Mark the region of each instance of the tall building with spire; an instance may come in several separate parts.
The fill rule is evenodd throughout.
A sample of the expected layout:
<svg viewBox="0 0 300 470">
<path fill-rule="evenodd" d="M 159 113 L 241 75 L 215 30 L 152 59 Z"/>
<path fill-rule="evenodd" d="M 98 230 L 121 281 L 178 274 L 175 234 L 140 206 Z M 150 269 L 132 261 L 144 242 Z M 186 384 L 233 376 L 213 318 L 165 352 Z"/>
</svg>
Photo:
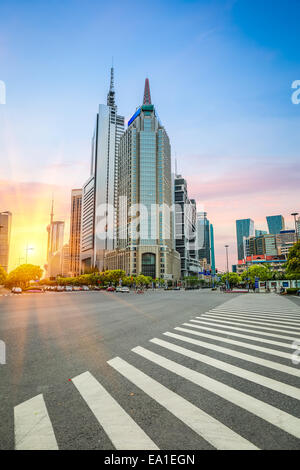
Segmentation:
<svg viewBox="0 0 300 470">
<path fill-rule="evenodd" d="M 48 236 L 47 253 L 47 266 L 46 264 L 47 277 L 51 278 L 55 278 L 59 275 L 62 275 L 62 254 L 64 238 L 64 221 L 54 221 L 54 204 L 52 199 L 52 204 L 50 218 L 50 223 L 47 227 Z"/>
<path fill-rule="evenodd" d="M 118 166 L 118 150 L 120 139 L 124 131 L 124 117 L 117 114 L 117 107 L 115 101 L 114 78 L 114 69 L 111 67 L 110 86 L 107 96 L 107 103 L 99 105 L 92 142 L 92 148 L 90 176 L 82 188 L 82 217 L 81 240 L 81 271 L 83 272 L 90 268 L 97 267 L 101 272 L 104 268 L 104 261 L 105 253 L 113 250 L 116 246 L 115 242 L 116 236 L 116 211 L 111 211 L 111 207 L 116 208 L 117 204 L 118 178 L 117 172 Z"/>
<path fill-rule="evenodd" d="M 117 250 L 106 255 L 106 266 L 110 269 L 123 269 L 129 275 L 142 274 L 157 278 L 176 281 L 180 278 L 180 255 L 175 249 L 174 229 L 172 207 L 173 200 L 171 170 L 171 154 L 169 138 L 159 119 L 155 108 L 151 101 L 149 80 L 146 79 L 142 104 L 128 122 L 128 126 L 120 141 L 118 160 L 118 182 L 117 235 Z"/>
</svg>

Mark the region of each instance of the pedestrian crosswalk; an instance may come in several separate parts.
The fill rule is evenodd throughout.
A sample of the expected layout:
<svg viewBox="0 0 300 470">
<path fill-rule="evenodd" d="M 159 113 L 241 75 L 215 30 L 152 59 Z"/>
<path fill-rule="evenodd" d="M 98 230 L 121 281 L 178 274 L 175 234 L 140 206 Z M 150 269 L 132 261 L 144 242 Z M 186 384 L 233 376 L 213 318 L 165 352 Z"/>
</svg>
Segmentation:
<svg viewBox="0 0 300 470">
<path fill-rule="evenodd" d="M 216 449 L 230 449 L 253 450 L 273 447 L 270 441 L 266 447 L 261 428 L 269 435 L 274 448 L 300 448 L 300 366 L 292 362 L 292 355 L 295 350 L 294 342 L 300 339 L 300 308 L 287 299 L 274 294 L 262 295 L 247 294 L 232 299 L 202 314 L 196 313 L 187 321 L 150 339 L 146 344 L 136 346 L 124 357 L 115 356 L 106 362 L 111 370 L 148 398 L 143 413 L 145 418 L 150 418 L 153 412 L 151 403 L 170 414 L 199 438 L 199 449 L 203 440 Z M 118 392 L 99 376 L 87 370 L 71 379 L 71 384 L 83 403 L 88 406 L 95 420 L 105 433 L 115 449 L 133 449 L 156 450 L 163 447 L 159 431 L 155 433 L 144 424 L 134 419 L 121 388 Z M 15 449 L 61 449 L 55 422 L 48 413 L 46 399 L 41 394 L 17 405 L 14 409 Z M 230 419 L 223 414 L 220 400 L 231 409 Z M 196 394 L 182 393 L 190 387 L 196 387 Z"/>
</svg>

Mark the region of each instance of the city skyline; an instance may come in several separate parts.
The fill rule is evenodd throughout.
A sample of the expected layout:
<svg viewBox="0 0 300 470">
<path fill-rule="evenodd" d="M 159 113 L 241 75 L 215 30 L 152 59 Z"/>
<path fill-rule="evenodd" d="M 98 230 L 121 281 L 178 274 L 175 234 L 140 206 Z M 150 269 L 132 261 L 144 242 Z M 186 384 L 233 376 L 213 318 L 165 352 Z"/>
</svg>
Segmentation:
<svg viewBox="0 0 300 470">
<path fill-rule="evenodd" d="M 73 27 L 67 22 L 68 6 L 53 5 L 60 14 L 60 21 L 55 25 L 52 7 L 24 9 L 20 0 L 2 4 L 0 24 L 3 65 L 0 79 L 5 81 L 7 94 L 6 104 L 0 106 L 0 153 L 8 162 L 1 172 L 0 198 L 2 211 L 10 210 L 13 214 L 12 236 L 16 252 L 11 253 L 10 268 L 16 267 L 20 257 L 24 257 L 27 242 L 35 248 L 28 257 L 34 262 L 43 265 L 46 257 L 46 235 L 44 231 L 49 219 L 51 196 L 54 191 L 57 219 L 65 221 L 68 234 L 70 206 L 69 195 L 72 188 L 80 186 L 89 175 L 91 131 L 98 103 L 104 102 L 107 91 L 107 75 L 113 54 L 116 68 L 118 107 L 126 122 L 134 111 L 134 103 L 140 102 L 140 82 L 149 75 L 153 101 L 159 104 L 158 111 L 168 129 L 172 146 L 172 156 L 178 159 L 178 172 L 188 181 L 190 198 L 196 199 L 198 210 L 207 211 L 215 229 L 215 246 L 217 267 L 225 268 L 224 243 L 229 244 L 230 261 L 235 262 L 235 219 L 252 218 L 260 229 L 266 228 L 265 215 L 283 214 L 289 227 L 294 227 L 289 215 L 295 210 L 294 203 L 300 197 L 298 156 L 300 107 L 291 102 L 291 84 L 297 78 L 299 53 L 291 47 L 296 39 L 291 33 L 286 39 L 283 34 L 268 39 L 268 32 L 293 26 L 299 6 L 293 1 L 295 17 L 290 17 L 289 12 L 272 5 L 273 14 L 266 28 L 263 21 L 268 7 L 256 2 L 247 5 L 232 1 L 200 2 L 188 4 L 181 2 L 159 4 L 155 1 L 149 19 L 159 25 L 165 22 L 164 32 L 160 38 L 144 38 L 145 55 L 136 40 L 143 28 L 130 19 L 130 12 L 117 2 L 115 9 L 125 14 L 117 17 L 116 33 L 108 48 L 100 54 L 97 45 L 93 44 L 95 31 L 101 29 L 102 41 L 108 33 L 107 19 L 110 13 L 101 2 L 90 2 L 91 10 L 83 12 L 78 3 L 74 8 L 74 25 L 79 25 L 75 38 Z M 22 18 L 29 34 L 24 38 L 20 30 L 13 38 L 10 33 L 12 22 Z M 126 50 L 121 55 L 118 46 L 121 37 L 127 37 Z M 175 26 L 180 33 L 171 40 L 169 34 Z M 281 19 L 289 14 L 289 21 L 284 26 Z M 36 40 L 36 33 L 42 41 L 44 52 Z M 142 16 L 145 7 L 134 5 Z M 66 38 L 69 33 L 74 40 L 73 47 Z M 41 28 L 46 14 L 50 22 Z M 48 56 L 56 59 L 48 64 L 44 60 Z M 24 53 L 28 53 L 28 61 L 21 60 Z M 159 54 L 155 51 L 158 45 L 162 45 Z M 198 28 L 190 28 L 191 20 Z"/>
</svg>

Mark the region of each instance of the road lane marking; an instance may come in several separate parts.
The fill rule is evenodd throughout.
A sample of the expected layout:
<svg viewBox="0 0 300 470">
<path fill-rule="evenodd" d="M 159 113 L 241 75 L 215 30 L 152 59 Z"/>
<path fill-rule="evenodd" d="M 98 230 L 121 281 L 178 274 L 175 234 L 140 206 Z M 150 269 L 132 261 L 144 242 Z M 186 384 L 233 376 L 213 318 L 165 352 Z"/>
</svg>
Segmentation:
<svg viewBox="0 0 300 470">
<path fill-rule="evenodd" d="M 300 377 L 300 370 L 296 368 L 291 367 L 272 361 L 255 356 L 244 353 L 210 343 L 196 339 L 180 335 L 175 333 L 169 332 L 165 332 L 164 335 L 192 344 L 224 354 L 240 359 L 256 364 L 273 369 L 277 371 L 281 372 L 298 377 Z"/>
<path fill-rule="evenodd" d="M 120 358 L 118 357 L 108 361 L 108 364 L 166 409 L 204 439 L 218 449 L 227 450 L 243 449 L 252 450 L 257 449 L 257 447 L 242 437 L 220 422 L 174 392 L 170 390 L 141 371 Z"/>
<path fill-rule="evenodd" d="M 221 327 L 227 329 L 231 329 L 236 331 L 245 332 L 249 332 L 255 334 L 272 337 L 276 337 L 282 339 L 293 341 L 295 341 L 297 338 L 290 336 L 286 336 L 282 334 L 275 333 L 271 333 L 264 331 L 258 327 L 250 327 L 254 329 L 245 328 L 248 326 L 241 324 L 243 328 L 235 326 L 239 324 L 232 324 L 232 322 L 224 320 L 220 320 L 207 317 L 204 318 L 200 317 L 196 317 L 197 320 L 193 319 L 189 320 L 192 322 L 201 323 L 199 324 L 209 325 L 217 327 Z"/>
<path fill-rule="evenodd" d="M 15 450 L 58 450 L 58 446 L 42 393 L 14 407 L 15 442 Z"/>
<path fill-rule="evenodd" d="M 197 385 L 247 411 L 279 428 L 280 429 L 300 439 L 300 419 L 297 418 L 269 404 L 225 384 L 177 363 L 146 349 L 139 346 L 132 349 L 132 351 L 156 364 Z"/>
<path fill-rule="evenodd" d="M 234 345 L 240 346 L 244 348 L 251 349 L 262 352 L 272 355 L 287 359 L 291 362 L 291 353 L 287 353 L 276 350 L 270 348 L 266 348 L 248 343 L 230 339 L 221 336 L 213 335 L 209 334 L 205 332 L 201 332 L 180 327 L 175 327 L 174 329 L 195 335 L 208 338 L 222 342 L 228 343 Z"/>
<path fill-rule="evenodd" d="M 207 327 L 192 323 L 183 323 L 183 325 L 194 328 L 207 331 L 211 331 L 217 333 L 223 334 L 240 338 L 252 340 L 252 341 L 264 343 L 286 348 L 291 349 L 295 349 L 291 343 L 286 343 L 259 337 L 257 336 L 246 335 L 241 333 L 237 333 L 225 330 L 222 330 L 220 325 L 214 325 L 214 326 L 219 328 L 212 328 L 208 326 Z M 198 322 L 195 320 L 191 320 L 191 322 Z"/>
<path fill-rule="evenodd" d="M 217 312 L 216 311 L 212 312 L 206 312 L 209 313 L 216 313 L 225 314 L 235 316 L 235 315 L 242 316 L 249 318 L 266 321 L 273 321 L 277 323 L 289 324 L 296 325 L 294 326 L 300 325 L 300 320 L 298 320 L 288 317 L 289 318 L 284 318 L 281 316 L 275 316 L 260 314 L 260 315 L 245 313 L 241 311 L 234 312 L 231 310 L 222 311 L 218 310 Z"/>
<path fill-rule="evenodd" d="M 281 317 L 287 318 L 291 317 L 295 319 L 300 319 L 300 308 L 298 312 L 279 312 L 267 311 L 262 309 L 258 310 L 249 309 L 249 310 L 242 308 L 243 307 L 234 309 L 232 308 L 219 307 L 209 310 L 212 312 L 227 312 L 237 313 L 241 312 L 242 313 L 246 313 L 256 315 L 260 315 L 262 314 L 268 316 Z"/>
<path fill-rule="evenodd" d="M 159 450 L 156 445 L 125 411 L 94 377 L 88 371 L 73 378 L 72 381 L 79 392 L 112 442 L 116 449 L 121 450 Z"/>
<path fill-rule="evenodd" d="M 163 340 L 156 338 L 154 338 L 149 341 L 151 342 L 165 348 L 178 353 L 182 355 L 196 360 L 237 376 L 268 388 L 280 393 L 287 395 L 300 401 L 300 389 L 297 388 L 278 381 L 250 371 L 246 369 L 239 367 L 230 364 L 193 351 Z"/>
<path fill-rule="evenodd" d="M 286 333 L 295 335 L 300 336 L 300 333 L 297 333 L 292 329 L 287 330 L 285 329 L 273 327 L 261 326 L 261 324 L 257 324 L 257 322 L 248 320 L 239 319 L 235 319 L 231 317 L 226 315 L 214 314 L 204 314 L 200 317 L 195 318 L 211 320 L 215 321 L 215 319 L 219 320 L 223 319 L 227 320 L 231 320 L 226 323 L 230 323 L 234 325 L 239 325 L 247 327 L 247 326 L 253 328 L 258 328 L 261 330 L 266 330 L 270 331 Z"/>
<path fill-rule="evenodd" d="M 300 327 L 297 327 L 290 324 L 286 322 L 271 321 L 264 319 L 259 319 L 255 318 L 255 322 L 259 327 L 260 323 L 262 325 L 280 327 L 284 328 L 288 328 L 294 330 L 300 331 Z M 225 316 L 230 318 L 239 320 L 240 322 L 243 318 L 245 322 L 246 321 L 253 323 L 254 318 L 240 314 L 231 314 L 227 313 Z M 204 316 L 208 316 L 211 314 L 206 313 L 202 315 Z"/>
</svg>

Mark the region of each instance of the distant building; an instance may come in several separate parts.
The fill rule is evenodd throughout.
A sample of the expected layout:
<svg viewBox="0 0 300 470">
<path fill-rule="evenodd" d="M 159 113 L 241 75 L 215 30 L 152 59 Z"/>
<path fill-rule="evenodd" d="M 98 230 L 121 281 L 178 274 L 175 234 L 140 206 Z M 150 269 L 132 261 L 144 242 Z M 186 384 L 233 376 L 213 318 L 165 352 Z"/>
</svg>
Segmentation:
<svg viewBox="0 0 300 470">
<path fill-rule="evenodd" d="M 209 266 L 211 263 L 210 237 L 210 223 L 207 217 L 207 212 L 198 212 L 197 215 L 197 245 L 198 257 L 200 261 L 206 260 L 206 262 Z"/>
<path fill-rule="evenodd" d="M 282 215 L 277 215 L 273 216 L 267 216 L 266 218 L 268 226 L 269 234 L 273 234 L 273 235 L 281 233 L 280 232 L 280 231 L 285 229 L 285 224 L 284 219 Z"/>
<path fill-rule="evenodd" d="M 296 242 L 297 238 L 295 230 L 281 230 L 279 234 L 276 235 L 276 241 L 278 250 L 278 254 L 287 256 L 290 249 Z"/>
<path fill-rule="evenodd" d="M 80 258 L 80 251 L 81 229 L 82 201 L 82 189 L 73 189 L 71 193 L 71 207 L 70 230 L 70 266 L 69 270 L 70 270 L 72 276 L 77 276 L 81 273 Z"/>
<path fill-rule="evenodd" d="M 54 217 L 53 210 L 53 202 L 50 220 L 50 223 L 47 227 L 48 236 L 47 253 L 47 276 L 50 278 L 55 278 L 59 275 L 62 275 L 62 258 L 63 254 L 62 252 L 63 248 L 64 236 L 64 225 L 65 225 L 63 221 L 54 221 L 53 218 Z"/>
<path fill-rule="evenodd" d="M 8 271 L 10 245 L 11 231 L 12 213 L 7 211 L 5 212 L 0 212 L 0 266 L 2 266 L 7 273 Z"/>
<path fill-rule="evenodd" d="M 254 236 L 254 221 L 251 219 L 239 219 L 241 220 L 236 220 L 236 230 L 237 246 L 238 260 L 242 260 L 243 259 L 245 255 L 244 250 L 244 238 L 246 238 Z"/>
<path fill-rule="evenodd" d="M 255 237 L 258 237 L 262 235 L 268 234 L 268 232 L 264 230 L 256 229 L 255 230 Z"/>
<path fill-rule="evenodd" d="M 245 271 L 251 266 L 255 266 L 260 265 L 270 268 L 274 272 L 281 273 L 285 272 L 286 258 L 284 255 L 273 256 L 259 255 L 253 255 L 248 257 L 244 260 L 240 260 L 236 267 L 236 272 L 241 275 Z"/>
<path fill-rule="evenodd" d="M 92 144 L 91 173 L 89 178 L 83 187 L 82 202 L 81 265 L 83 273 L 86 268 L 97 267 L 101 272 L 104 268 L 104 263 L 105 253 L 115 249 L 116 245 L 116 216 L 118 184 L 118 153 L 120 138 L 124 131 L 124 117 L 117 114 L 117 107 L 115 103 L 114 78 L 114 71 L 111 67 L 111 73 L 110 88 L 107 97 L 107 105 L 100 104 L 98 110 Z M 111 211 L 107 211 L 109 206 L 114 207 L 115 211 L 110 218 Z"/>
<path fill-rule="evenodd" d="M 69 244 L 65 244 L 62 249 L 61 264 L 61 275 L 64 277 L 69 277 L 72 275 L 73 275 L 70 270 L 70 248 Z"/>
<path fill-rule="evenodd" d="M 213 276 L 216 272 L 215 257 L 214 239 L 214 231 L 213 226 L 214 225 L 210 224 L 210 242 L 211 260 L 211 269 Z"/>
<path fill-rule="evenodd" d="M 193 275 L 198 275 L 200 268 L 198 257 L 198 252 L 196 249 L 196 203 L 194 199 L 189 199 L 186 180 L 180 175 L 176 175 L 174 181 L 175 218 L 175 237 L 176 251 L 180 254 L 181 266 L 181 278 Z"/>
</svg>

